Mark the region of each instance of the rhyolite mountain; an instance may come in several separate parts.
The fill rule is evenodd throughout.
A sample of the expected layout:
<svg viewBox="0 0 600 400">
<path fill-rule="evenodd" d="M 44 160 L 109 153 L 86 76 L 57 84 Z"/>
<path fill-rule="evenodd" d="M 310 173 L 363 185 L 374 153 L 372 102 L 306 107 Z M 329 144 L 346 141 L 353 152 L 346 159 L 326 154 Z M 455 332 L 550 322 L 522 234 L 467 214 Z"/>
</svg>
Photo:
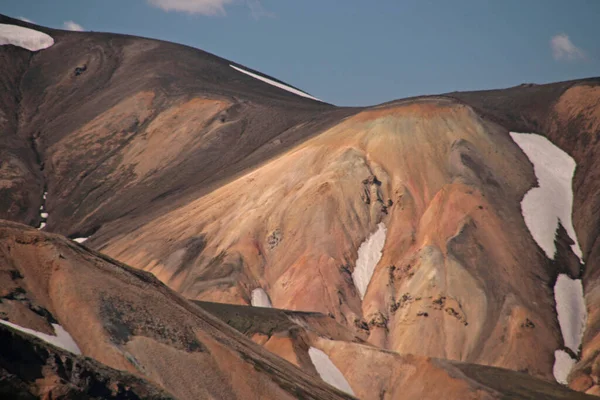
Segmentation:
<svg viewBox="0 0 600 400">
<path fill-rule="evenodd" d="M 598 78 L 543 85 L 526 84 L 509 89 L 454 93 L 405 99 L 365 108 L 341 108 L 320 101 L 280 81 L 197 49 L 155 40 L 105 33 L 59 31 L 0 16 L 0 100 L 0 319 L 0 393 L 19 393 L 20 398 L 286 398 L 340 398 L 383 399 L 406 398 L 589 398 L 585 393 L 600 395 L 600 83 Z M 34 52 L 21 47 L 24 33 L 47 41 Z"/>
</svg>

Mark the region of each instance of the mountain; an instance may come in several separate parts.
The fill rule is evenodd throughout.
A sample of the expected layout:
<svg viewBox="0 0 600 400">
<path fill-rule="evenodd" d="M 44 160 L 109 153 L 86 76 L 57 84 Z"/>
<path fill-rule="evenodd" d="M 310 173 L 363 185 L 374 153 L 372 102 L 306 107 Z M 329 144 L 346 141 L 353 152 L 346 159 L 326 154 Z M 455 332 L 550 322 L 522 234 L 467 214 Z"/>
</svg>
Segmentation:
<svg viewBox="0 0 600 400">
<path fill-rule="evenodd" d="M 42 233 L 15 223 L 4 222 L 0 228 L 3 284 L 2 311 L 4 318 L 12 324 L 52 336 L 53 333 L 68 332 L 57 340 L 59 346 L 84 355 L 116 369 L 139 375 L 157 384 L 178 399 L 217 398 L 288 398 L 327 399 L 350 398 L 345 396 L 247 339 L 222 322 L 167 288 L 150 274 L 130 268 L 58 235 Z M 52 381 L 52 375 L 38 369 L 37 375 Z M 26 366 L 7 368 L 13 374 Z"/>
<path fill-rule="evenodd" d="M 131 268 L 59 235 L 42 232 L 23 225 L 5 221 L 0 224 L 0 247 L 2 287 L 0 335 L 3 339 L 0 348 L 0 393 L 22 398 L 159 399 L 221 398 L 226 399 L 271 398 L 330 399 L 353 398 L 325 384 L 320 378 L 332 375 L 313 355 L 317 351 L 340 369 L 358 398 L 397 398 L 404 395 L 432 400 L 445 393 L 453 398 L 500 398 L 513 395 L 517 398 L 583 399 L 589 396 L 513 371 L 390 352 L 364 342 L 330 318 L 319 314 L 201 302 L 191 302 L 172 291 L 148 273 Z"/>
<path fill-rule="evenodd" d="M 279 80 L 197 49 L 160 41 L 106 33 L 59 31 L 0 16 L 0 58 L 0 183 L 0 247 L 4 271 L 2 318 L 17 326 L 52 336 L 57 322 L 84 356 L 103 364 L 85 366 L 114 381 L 112 367 L 136 382 L 140 394 L 162 390 L 176 398 L 339 398 L 353 394 L 362 399 L 410 398 L 586 398 L 557 384 L 599 396 L 597 298 L 600 294 L 600 78 L 541 85 L 526 84 L 510 89 L 454 93 L 405 99 L 365 108 L 342 108 L 327 104 Z M 31 381 L 13 370 L 9 372 L 25 382 Z"/>
</svg>

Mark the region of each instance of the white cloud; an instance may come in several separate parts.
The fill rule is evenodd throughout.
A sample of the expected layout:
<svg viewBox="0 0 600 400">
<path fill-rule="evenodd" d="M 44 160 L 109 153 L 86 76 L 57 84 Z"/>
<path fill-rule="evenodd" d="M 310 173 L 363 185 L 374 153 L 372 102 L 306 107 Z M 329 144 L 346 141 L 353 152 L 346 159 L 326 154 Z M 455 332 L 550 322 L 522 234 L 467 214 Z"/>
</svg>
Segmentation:
<svg viewBox="0 0 600 400">
<path fill-rule="evenodd" d="M 207 15 L 211 16 L 216 15 L 226 15 L 224 6 L 233 3 L 235 0 L 147 0 L 152 5 L 158 7 L 166 11 L 187 12 L 185 13 Z"/>
<path fill-rule="evenodd" d="M 35 22 L 27 18 L 21 16 L 16 18 L 25 22 L 32 23 L 33 23 Z"/>
<path fill-rule="evenodd" d="M 261 17 L 272 17 L 274 15 L 263 8 L 260 0 L 146 0 L 149 4 L 167 11 L 172 11 L 211 16 L 226 15 L 225 7 L 232 4 L 245 4 L 249 9 L 252 16 L 257 19 Z"/>
<path fill-rule="evenodd" d="M 256 19 L 260 19 L 262 17 L 275 17 L 275 14 L 264 9 L 264 8 L 259 0 L 246 0 L 246 3 L 250 11 L 251 16 Z"/>
<path fill-rule="evenodd" d="M 80 25 L 76 23 L 73 21 L 65 21 L 63 24 L 63 28 L 67 30 L 74 31 L 84 31 L 84 28 Z"/>
<path fill-rule="evenodd" d="M 552 37 L 550 41 L 550 45 L 552 50 L 554 59 L 559 60 L 578 60 L 585 59 L 586 55 L 584 51 L 578 47 L 573 44 L 568 35 L 562 33 Z"/>
</svg>

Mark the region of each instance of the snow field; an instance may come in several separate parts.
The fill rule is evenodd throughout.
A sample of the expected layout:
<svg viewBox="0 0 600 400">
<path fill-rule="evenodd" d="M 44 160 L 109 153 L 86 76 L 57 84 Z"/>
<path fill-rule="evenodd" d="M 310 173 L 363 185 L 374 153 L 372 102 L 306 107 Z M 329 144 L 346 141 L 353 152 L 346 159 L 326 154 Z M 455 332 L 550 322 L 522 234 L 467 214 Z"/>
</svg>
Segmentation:
<svg viewBox="0 0 600 400">
<path fill-rule="evenodd" d="M 272 307 L 272 305 L 268 295 L 262 288 L 257 288 L 252 291 L 251 296 L 251 305 L 255 307 L 273 308 Z"/>
<path fill-rule="evenodd" d="M 341 372 L 324 352 L 311 346 L 308 353 L 312 363 L 322 379 L 327 383 L 336 388 L 351 395 L 355 395 L 349 384 Z"/>
<path fill-rule="evenodd" d="M 21 326 L 4 320 L 0 320 L 0 323 L 30 335 L 32 335 L 46 342 L 75 354 L 81 355 L 81 351 L 69 333 L 60 325 L 56 324 L 52 324 L 56 335 L 50 335 L 27 328 Z"/>
<path fill-rule="evenodd" d="M 32 29 L 10 24 L 0 24 L 0 45 L 12 45 L 24 48 L 31 51 L 37 51 L 45 49 L 53 45 L 54 41 L 53 38 L 46 34 Z"/>
<path fill-rule="evenodd" d="M 377 231 L 370 235 L 361 245 L 358 250 L 358 256 L 355 268 L 352 274 L 353 281 L 360 295 L 361 299 L 363 299 L 377 264 L 382 256 L 382 251 L 385 243 L 387 230 L 384 223 L 380 223 L 378 226 Z"/>
</svg>

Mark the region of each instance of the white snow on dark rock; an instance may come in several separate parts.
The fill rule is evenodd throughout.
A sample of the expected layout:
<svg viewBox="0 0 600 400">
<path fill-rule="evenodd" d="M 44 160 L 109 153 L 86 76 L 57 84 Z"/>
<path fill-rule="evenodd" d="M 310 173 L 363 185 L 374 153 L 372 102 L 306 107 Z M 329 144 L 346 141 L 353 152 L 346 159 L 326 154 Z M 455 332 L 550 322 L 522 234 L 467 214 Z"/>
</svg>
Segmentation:
<svg viewBox="0 0 600 400">
<path fill-rule="evenodd" d="M 287 91 L 303 97 L 305 97 L 313 100 L 322 101 L 301 91 L 281 83 L 262 76 L 232 65 L 229 66 L 240 72 L 250 76 L 256 79 L 258 79 L 271 85 Z"/>
<path fill-rule="evenodd" d="M 0 45 L 12 45 L 24 48 L 31 51 L 37 51 L 45 49 L 53 45 L 54 41 L 53 38 L 46 34 L 32 29 L 10 24 L 0 24 Z"/>
</svg>

